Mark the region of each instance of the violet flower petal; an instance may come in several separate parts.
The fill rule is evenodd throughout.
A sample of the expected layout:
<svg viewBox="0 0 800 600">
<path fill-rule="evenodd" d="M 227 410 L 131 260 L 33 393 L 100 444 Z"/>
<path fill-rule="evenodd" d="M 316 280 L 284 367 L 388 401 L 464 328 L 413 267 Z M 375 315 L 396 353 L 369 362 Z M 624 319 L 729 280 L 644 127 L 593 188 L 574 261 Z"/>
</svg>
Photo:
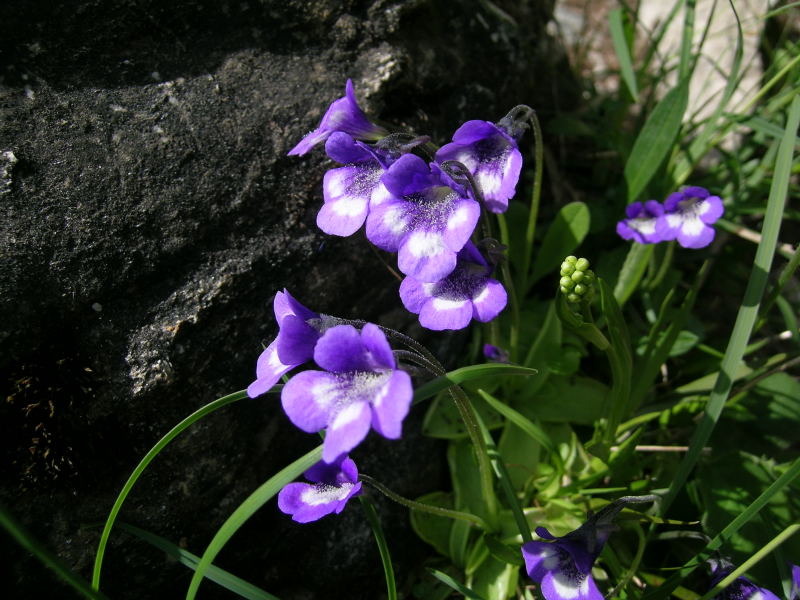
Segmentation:
<svg viewBox="0 0 800 600">
<path fill-rule="evenodd" d="M 281 394 L 281 401 L 284 412 L 293 424 L 307 433 L 315 433 L 326 427 L 333 412 L 339 395 L 339 382 L 335 374 L 321 371 L 305 371 L 295 375 L 285 385 Z"/>
<path fill-rule="evenodd" d="M 257 374 L 256 380 L 247 387 L 247 394 L 250 398 L 254 398 L 269 391 L 278 381 L 280 377 L 298 365 L 295 364 L 285 364 L 279 360 L 277 349 L 277 340 L 275 340 L 262 352 L 258 359 L 256 368 Z"/>
<path fill-rule="evenodd" d="M 386 439 L 400 439 L 402 432 L 402 423 L 409 411 L 413 395 L 413 388 L 410 376 L 404 371 L 398 370 L 393 372 L 388 382 L 372 401 L 372 428 Z"/>
<path fill-rule="evenodd" d="M 340 409 L 328 425 L 323 447 L 322 459 L 327 462 L 331 462 L 356 447 L 366 437 L 371 425 L 371 413 L 369 401 L 352 401 Z"/>
</svg>

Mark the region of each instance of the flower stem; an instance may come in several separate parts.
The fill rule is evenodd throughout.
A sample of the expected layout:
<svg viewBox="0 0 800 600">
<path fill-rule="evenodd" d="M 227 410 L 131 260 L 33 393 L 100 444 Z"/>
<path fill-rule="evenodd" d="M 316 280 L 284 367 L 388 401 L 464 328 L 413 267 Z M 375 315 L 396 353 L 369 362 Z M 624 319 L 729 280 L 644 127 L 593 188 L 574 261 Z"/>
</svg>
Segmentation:
<svg viewBox="0 0 800 600">
<path fill-rule="evenodd" d="M 388 600 L 397 600 L 397 593 L 393 565 L 386 540 L 381 525 L 380 520 L 371 501 L 367 497 L 362 495 L 359 499 L 366 515 L 375 537 L 384 570 L 387 588 L 387 596 Z"/>
<path fill-rule="evenodd" d="M 392 500 L 398 503 L 413 509 L 443 517 L 466 521 L 471 523 L 486 531 L 490 530 L 489 525 L 479 516 L 464 512 L 449 509 L 415 501 L 408 499 L 397 494 L 376 480 L 369 476 L 361 473 L 359 479 L 371 486 Z"/>
<path fill-rule="evenodd" d="M 531 259 L 535 237 L 535 231 L 541 195 L 543 172 L 543 141 L 541 128 L 535 111 L 531 111 L 530 119 L 534 135 L 535 151 L 535 162 L 534 183 L 527 227 L 525 237 L 525 247 L 522 256 L 522 268 L 520 274 L 521 290 L 527 290 Z"/>
</svg>

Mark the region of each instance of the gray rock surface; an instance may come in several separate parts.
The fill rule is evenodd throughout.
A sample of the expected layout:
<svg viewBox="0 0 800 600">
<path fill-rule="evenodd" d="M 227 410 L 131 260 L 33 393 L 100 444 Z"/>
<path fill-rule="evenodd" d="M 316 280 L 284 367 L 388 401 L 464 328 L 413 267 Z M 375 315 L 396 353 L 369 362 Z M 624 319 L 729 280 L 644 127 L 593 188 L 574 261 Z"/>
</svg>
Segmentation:
<svg viewBox="0 0 800 600">
<path fill-rule="evenodd" d="M 532 104 L 544 115 L 572 97 L 559 51 L 543 31 L 551 9 L 534 2 L 336 1 L 80 0 L 56 3 L 38 0 L 0 9 L 0 367 L 5 402 L 0 410 L 4 472 L 0 501 L 69 565 L 88 578 L 102 521 L 131 469 L 160 436 L 191 411 L 250 382 L 259 351 L 275 334 L 270 299 L 283 286 L 317 311 L 404 328 L 415 321 L 398 308 L 397 283 L 360 237 L 328 238 L 314 227 L 327 162 L 322 151 L 297 159 L 285 154 L 312 127 L 351 76 L 364 110 L 394 127 L 426 133 L 442 144 L 466 118 L 498 119 L 516 103 Z M 200 422 L 158 458 L 129 498 L 120 518 L 200 552 L 226 516 L 260 483 L 315 442 L 289 425 L 273 396 L 229 406 Z M 236 537 L 217 563 L 285 598 L 379 598 L 383 573 L 357 505 L 335 520 L 298 528 L 269 504 Z M 114 532 L 102 584 L 112 598 L 177 597 L 185 590 L 190 572 L 125 533 Z M 413 414 L 401 443 L 374 439 L 354 455 L 360 466 L 407 497 L 447 485 L 443 461 L 429 460 L 439 446 L 415 435 L 420 415 Z M 410 532 L 405 511 L 379 500 L 402 583 L 427 550 Z M 19 548 L 7 548 L 0 559 L 12 566 L 15 597 L 32 597 L 59 584 Z M 208 582 L 201 597 L 231 597 Z M 430 336 L 444 350 L 451 336 Z"/>
</svg>

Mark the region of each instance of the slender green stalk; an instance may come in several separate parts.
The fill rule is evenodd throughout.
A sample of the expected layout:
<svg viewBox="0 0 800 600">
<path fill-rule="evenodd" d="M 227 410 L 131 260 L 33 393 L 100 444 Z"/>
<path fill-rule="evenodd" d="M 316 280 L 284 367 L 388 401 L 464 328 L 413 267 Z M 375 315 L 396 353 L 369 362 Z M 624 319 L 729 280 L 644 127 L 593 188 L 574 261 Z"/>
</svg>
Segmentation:
<svg viewBox="0 0 800 600">
<path fill-rule="evenodd" d="M 522 264 L 520 274 L 520 282 L 519 289 L 525 292 L 528 288 L 528 282 L 530 275 L 531 258 L 535 239 L 535 231 L 540 203 L 543 174 L 543 137 L 538 117 L 532 111 L 531 119 L 532 129 L 534 134 L 535 152 L 535 164 L 534 181 L 527 227 L 525 235 L 525 244 L 522 256 Z"/>
<path fill-rule="evenodd" d="M 88 582 L 73 571 L 57 556 L 48 550 L 41 544 L 14 519 L 4 508 L 0 505 L 0 524 L 17 543 L 33 555 L 61 579 L 84 597 L 93 600 L 107 599 L 105 595 L 91 587 Z"/>
<path fill-rule="evenodd" d="M 157 442 L 155 446 L 146 454 L 135 468 L 124 485 L 115 502 L 108 516 L 99 542 L 93 570 L 92 583 L 93 589 L 99 590 L 101 571 L 106 548 L 111 530 L 125 500 L 138 479 L 153 459 L 176 437 L 195 422 L 209 414 L 227 405 L 248 397 L 245 389 L 213 401 L 188 416 L 175 426 Z"/>
<path fill-rule="evenodd" d="M 780 274 L 774 287 L 762 304 L 759 314 L 759 321 L 754 330 L 757 331 L 763 326 L 766 321 L 766 316 L 785 286 L 794 274 L 800 264 L 800 246 L 797 246 L 791 258 Z"/>
<path fill-rule="evenodd" d="M 519 303 L 510 270 L 507 262 L 503 261 L 501 265 L 501 271 L 506 284 L 512 312 L 512 322 L 509 329 L 509 349 L 511 362 L 517 363 L 518 359 L 520 316 Z"/>
<path fill-rule="evenodd" d="M 381 525 L 380 520 L 371 501 L 366 496 L 360 496 L 359 499 L 363 508 L 376 540 L 384 570 L 387 589 L 387 596 L 388 600 L 397 600 L 397 593 L 393 565 L 388 547 Z"/>
<path fill-rule="evenodd" d="M 800 120 L 800 97 L 795 97 L 778 154 L 762 232 L 762 238 L 757 250 L 753 267 L 724 357 L 721 362 L 720 371 L 708 401 L 704 417 L 694 434 L 690 443 L 690 448 L 680 465 L 660 506 L 660 515 L 664 515 L 688 478 L 718 421 L 732 386 L 735 373 L 742 359 L 759 310 L 759 306 L 767 281 L 776 245 L 786 199 L 790 175 L 795 134 Z"/>
<path fill-rule="evenodd" d="M 476 415 L 470 401 L 461 387 L 453 385 L 449 390 L 458 410 L 476 454 L 479 470 L 482 494 L 490 521 L 491 531 L 497 526 L 498 506 L 493 482 L 491 462 L 483 435 L 481 434 Z"/>
<path fill-rule="evenodd" d="M 743 575 L 785 541 L 800 530 L 800 524 L 795 523 L 787 527 L 767 544 L 755 553 L 699 599 L 701 600 L 709 600 L 721 592 L 731 584 L 737 578 Z"/>
<path fill-rule="evenodd" d="M 487 532 L 491 529 L 488 524 L 479 516 L 469 513 L 449 509 L 408 499 L 394 492 L 373 478 L 362 473 L 358 478 L 368 484 L 392 500 L 409 508 L 442 517 L 466 521 L 475 525 Z"/>
</svg>

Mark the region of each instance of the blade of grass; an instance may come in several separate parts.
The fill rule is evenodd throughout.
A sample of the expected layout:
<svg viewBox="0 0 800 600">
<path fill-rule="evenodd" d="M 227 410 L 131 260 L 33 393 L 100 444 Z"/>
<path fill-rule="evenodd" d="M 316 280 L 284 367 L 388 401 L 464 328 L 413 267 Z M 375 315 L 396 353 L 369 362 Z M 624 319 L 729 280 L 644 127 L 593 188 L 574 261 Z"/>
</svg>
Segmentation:
<svg viewBox="0 0 800 600">
<path fill-rule="evenodd" d="M 388 547 L 381 525 L 379 518 L 372 502 L 367 497 L 362 495 L 359 499 L 375 537 L 384 571 L 387 588 L 387 596 L 388 600 L 397 600 L 397 592 L 393 566 L 390 553 Z"/>
<path fill-rule="evenodd" d="M 184 419 L 163 436 L 150 451 L 146 454 L 135 468 L 124 485 L 115 502 L 108 516 L 103 529 L 97 551 L 93 570 L 92 583 L 93 589 L 99 590 L 101 570 L 110 533 L 119 512 L 128 495 L 136 482 L 150 463 L 172 440 L 198 420 L 227 405 L 248 397 L 245 389 L 232 394 L 219 398 L 199 409 Z M 279 389 L 283 386 L 277 386 L 272 389 Z"/>
<path fill-rule="evenodd" d="M 704 595 L 699 600 L 709 600 L 721 592 L 737 578 L 743 575 L 754 566 L 785 541 L 800 530 L 800 524 L 792 524 L 786 528 L 762 548 L 755 553 Z"/>
<path fill-rule="evenodd" d="M 50 569 L 63 581 L 83 596 L 92 600 L 107 600 L 106 596 L 95 590 L 81 577 L 71 569 L 57 556 L 48 550 L 39 542 L 0 505 L 0 524 L 19 545 L 32 554 L 43 564 Z"/>
<path fill-rule="evenodd" d="M 206 577 L 216 583 L 241 597 L 251 600 L 279 600 L 277 597 L 250 583 L 212 564 L 208 569 Z M 167 539 L 129 524 L 119 522 L 117 527 L 128 532 L 158 548 L 190 569 L 195 570 L 200 558 L 192 553 L 178 546 Z"/>
<path fill-rule="evenodd" d="M 704 416 L 692 438 L 689 450 L 680 465 L 660 506 L 660 515 L 664 515 L 686 481 L 707 442 L 719 418 L 733 384 L 733 375 L 741 361 L 756 319 L 775 251 L 789 184 L 793 152 L 793 140 L 800 121 L 800 97 L 796 97 L 793 102 L 784 136 L 777 156 L 774 175 L 762 230 L 762 239 L 758 247 L 753 267 L 725 354 L 721 362 L 719 375 L 708 400 Z"/>
<path fill-rule="evenodd" d="M 461 594 L 465 597 L 474 600 L 485 600 L 482 596 L 471 590 L 445 573 L 436 569 L 429 568 L 428 572 L 440 581 L 452 589 Z"/>
<path fill-rule="evenodd" d="M 615 8 L 609 14 L 609 24 L 612 42 L 619 62 L 621 75 L 624 82 L 632 98 L 633 102 L 638 103 L 638 93 L 635 73 L 633 67 L 630 53 L 630 49 L 627 42 L 624 29 L 622 8 Z"/>
<path fill-rule="evenodd" d="M 800 459 L 796 459 L 787 471 L 777 479 L 743 511 L 738 515 L 695 556 L 681 567 L 658 587 L 648 591 L 643 595 L 642 600 L 659 600 L 667 598 L 681 583 L 689 575 L 698 567 L 704 564 L 707 559 L 745 525 L 758 515 L 762 508 L 776 495 L 800 476 Z"/>
<path fill-rule="evenodd" d="M 497 377 L 509 375 L 522 375 L 529 376 L 537 374 L 538 370 L 520 366 L 498 363 L 489 363 L 478 365 L 473 365 L 453 370 L 415 389 L 413 405 L 434 396 L 441 391 L 453 386 L 472 380 L 484 377 Z"/>
<path fill-rule="evenodd" d="M 186 595 L 187 600 L 193 600 L 204 577 L 212 562 L 228 541 L 244 524 L 257 511 L 286 485 L 312 466 L 321 460 L 322 452 L 321 444 L 280 471 L 255 490 L 248 498 L 243 501 L 219 529 L 210 542 L 197 565 Z"/>
</svg>

